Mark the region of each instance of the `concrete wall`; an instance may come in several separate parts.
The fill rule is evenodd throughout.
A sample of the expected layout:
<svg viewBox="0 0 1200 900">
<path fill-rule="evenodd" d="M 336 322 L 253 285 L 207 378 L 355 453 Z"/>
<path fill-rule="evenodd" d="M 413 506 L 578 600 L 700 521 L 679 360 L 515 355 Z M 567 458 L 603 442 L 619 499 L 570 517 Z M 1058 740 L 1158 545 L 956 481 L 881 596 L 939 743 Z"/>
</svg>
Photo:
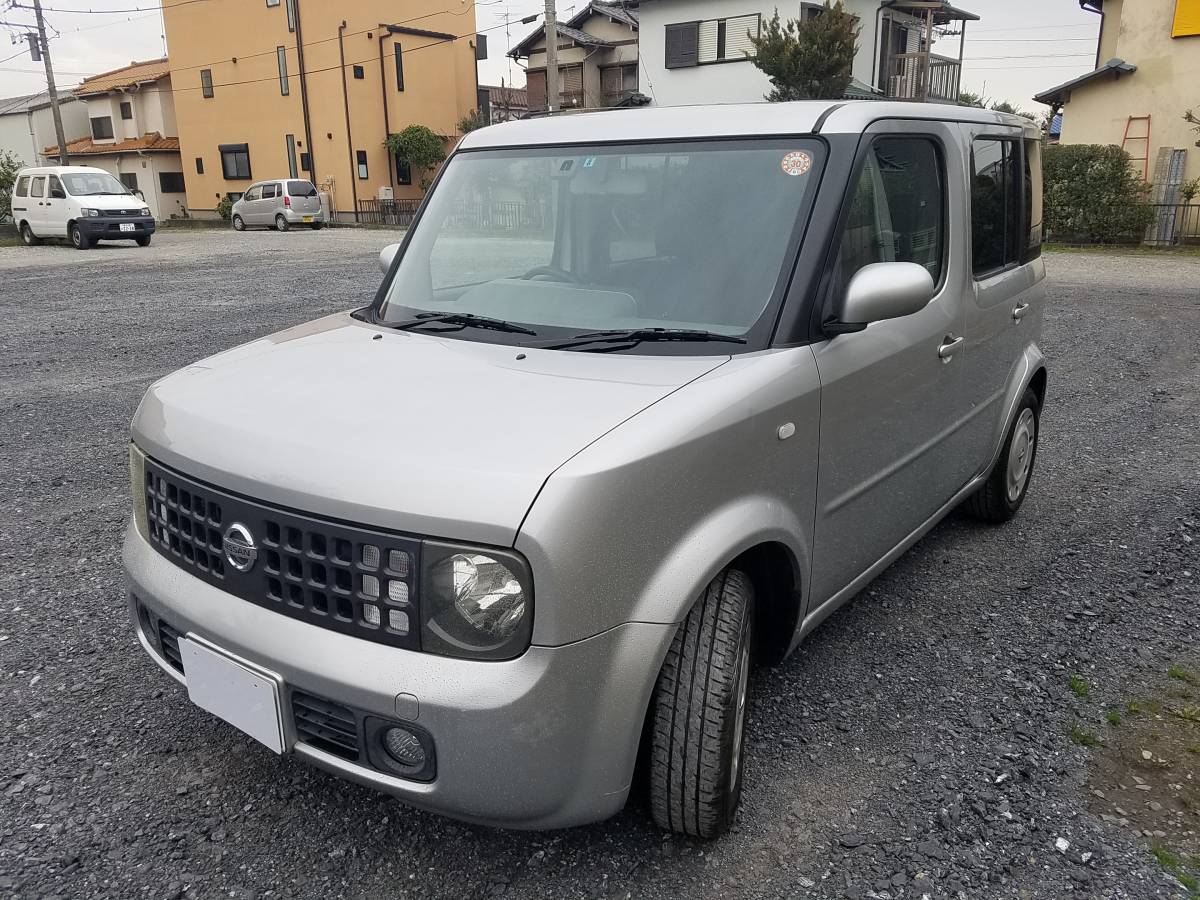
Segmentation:
<svg viewBox="0 0 1200 900">
<path fill-rule="evenodd" d="M 13 153 L 26 165 L 44 164 L 48 160 L 40 154 L 45 147 L 57 144 L 52 112 L 49 106 L 29 112 L 0 116 L 0 150 L 7 150 Z M 71 97 L 60 103 L 60 110 L 67 142 L 90 135 L 85 105 Z"/>
<path fill-rule="evenodd" d="M 1120 146 L 1129 116 L 1150 116 L 1149 180 L 1153 181 L 1155 160 L 1161 147 L 1187 149 L 1185 179 L 1200 177 L 1200 134 L 1181 118 L 1185 109 L 1200 107 L 1200 95 L 1193 96 L 1200 81 L 1200 36 L 1171 38 L 1174 0 L 1124 0 L 1120 18 L 1107 12 L 1102 47 L 1105 60 L 1115 55 L 1139 67 L 1134 74 L 1090 83 L 1074 90 L 1064 108 L 1061 144 L 1114 144 Z M 1132 157 L 1145 156 L 1145 141 L 1128 141 L 1125 147 Z M 1140 121 L 1131 124 L 1130 134 L 1145 135 L 1146 122 Z"/>
<path fill-rule="evenodd" d="M 311 152 L 314 179 L 320 188 L 331 190 L 337 208 L 352 217 L 354 188 L 360 198 L 375 198 L 379 187 L 394 185 L 396 198 L 420 198 L 419 172 L 411 186 L 398 186 L 390 175 L 386 136 L 418 123 L 454 140 L 458 121 L 477 106 L 473 8 L 447 13 L 445 0 L 410 0 L 402 5 L 386 0 L 360 0 L 352 4 L 300 3 L 312 145 L 308 147 L 302 110 L 296 34 L 287 30 L 286 1 L 272 8 L 259 0 L 211 0 L 203 4 L 164 0 L 164 14 L 172 67 L 172 85 L 190 209 L 196 216 L 211 212 L 224 194 L 243 191 L 255 180 L 289 176 L 286 135 L 294 135 L 299 153 Z M 224 179 L 218 144 L 249 144 L 252 180 Z M 456 35 L 454 42 L 402 33 L 383 39 L 383 87 L 379 58 L 380 21 Z M 337 27 L 344 19 L 345 85 L 351 126 L 348 140 Z M 281 96 L 275 47 L 285 46 L 290 95 Z M 394 48 L 398 42 L 403 49 L 405 91 L 396 90 Z M 202 97 L 200 68 L 211 68 L 215 96 Z M 353 157 L 358 149 L 367 153 L 368 178 L 359 180 Z M 362 66 L 365 78 L 353 78 L 354 65 Z M 203 159 L 204 174 L 197 173 L 195 159 Z"/>
</svg>

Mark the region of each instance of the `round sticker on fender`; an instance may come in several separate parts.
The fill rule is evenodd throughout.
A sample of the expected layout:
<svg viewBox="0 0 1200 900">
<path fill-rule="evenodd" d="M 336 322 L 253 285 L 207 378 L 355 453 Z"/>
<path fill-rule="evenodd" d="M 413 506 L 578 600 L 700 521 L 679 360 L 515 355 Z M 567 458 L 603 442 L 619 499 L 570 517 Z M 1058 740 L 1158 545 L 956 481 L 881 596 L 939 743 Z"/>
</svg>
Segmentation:
<svg viewBox="0 0 1200 900">
<path fill-rule="evenodd" d="M 812 158 L 810 154 L 804 151 L 793 151 L 785 154 L 781 161 L 781 167 L 784 173 L 790 176 L 798 176 L 806 174 L 810 170 L 812 163 Z"/>
</svg>

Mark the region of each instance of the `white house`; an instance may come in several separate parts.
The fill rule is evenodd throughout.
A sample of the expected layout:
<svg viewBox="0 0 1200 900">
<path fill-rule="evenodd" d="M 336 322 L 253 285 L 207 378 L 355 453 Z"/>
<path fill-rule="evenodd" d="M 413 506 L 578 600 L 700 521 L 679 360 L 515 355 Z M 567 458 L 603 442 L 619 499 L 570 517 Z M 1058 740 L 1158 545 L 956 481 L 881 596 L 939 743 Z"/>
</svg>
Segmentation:
<svg viewBox="0 0 1200 900">
<path fill-rule="evenodd" d="M 41 151 L 48 145 L 56 142 L 55 128 L 48 92 L 0 99 L 0 153 L 10 152 L 26 165 L 37 165 L 46 161 Z M 69 94 L 60 95 L 60 113 L 67 142 L 88 135 L 89 124 L 85 105 Z"/>
<path fill-rule="evenodd" d="M 824 2 L 790 2 L 778 4 L 769 0 L 639 0 L 641 89 L 657 105 L 760 101 L 772 88 L 768 79 L 748 58 L 754 51 L 748 35 L 757 35 L 762 24 L 778 11 L 782 19 L 806 19 L 822 14 Z M 847 10 L 857 16 L 861 28 L 849 96 L 931 101 L 957 101 L 966 22 L 980 18 L 941 0 L 843 0 Z M 938 36 L 958 45 L 957 58 L 931 53 L 932 43 Z"/>
<path fill-rule="evenodd" d="M 67 148 L 72 164 L 98 166 L 118 177 L 129 189 L 140 191 L 154 216 L 161 219 L 186 212 L 186 195 L 168 60 L 164 58 L 140 62 L 86 79 L 74 90 L 74 95 L 84 102 L 91 135 L 67 143 Z M 43 150 L 46 156 L 57 158 L 59 149 L 55 143 Z"/>
</svg>

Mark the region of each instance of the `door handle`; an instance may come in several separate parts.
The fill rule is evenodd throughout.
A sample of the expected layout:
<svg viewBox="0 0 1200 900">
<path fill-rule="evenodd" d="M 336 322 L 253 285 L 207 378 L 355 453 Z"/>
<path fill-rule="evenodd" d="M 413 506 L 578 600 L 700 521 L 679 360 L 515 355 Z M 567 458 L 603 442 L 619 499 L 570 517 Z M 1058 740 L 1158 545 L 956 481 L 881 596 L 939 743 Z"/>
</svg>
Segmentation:
<svg viewBox="0 0 1200 900">
<path fill-rule="evenodd" d="M 1013 320 L 1018 322 L 1030 311 L 1030 304 L 1022 302 L 1017 304 L 1012 313 Z"/>
<path fill-rule="evenodd" d="M 945 362 L 949 362 L 955 353 L 965 341 L 964 337 L 959 337 L 955 338 L 948 334 L 938 349 L 938 356 Z"/>
</svg>

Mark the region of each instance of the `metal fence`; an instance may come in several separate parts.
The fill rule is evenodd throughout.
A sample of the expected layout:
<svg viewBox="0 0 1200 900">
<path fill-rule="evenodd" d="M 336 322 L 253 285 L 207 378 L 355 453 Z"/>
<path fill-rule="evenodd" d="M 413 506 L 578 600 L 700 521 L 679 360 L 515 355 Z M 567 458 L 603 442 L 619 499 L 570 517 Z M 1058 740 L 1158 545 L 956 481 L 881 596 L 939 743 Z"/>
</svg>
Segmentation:
<svg viewBox="0 0 1200 900">
<path fill-rule="evenodd" d="M 1200 245 L 1200 203 L 1179 203 L 1177 204 L 1151 204 L 1153 215 L 1142 242 L 1151 246 L 1165 247 L 1187 245 Z"/>
<path fill-rule="evenodd" d="M 1045 236 L 1048 240 L 1084 244 L 1092 243 L 1143 244 L 1147 246 L 1165 248 L 1190 245 L 1200 245 L 1200 203 L 1145 203 L 1136 208 L 1127 205 L 1092 207 L 1075 211 L 1068 209 L 1052 209 L 1047 203 L 1045 221 L 1060 223 L 1057 227 L 1047 228 Z"/>
<path fill-rule="evenodd" d="M 364 199 L 358 201 L 358 221 L 367 224 L 389 225 L 406 227 L 411 225 L 420 201 L 416 200 L 390 200 Z"/>
</svg>

